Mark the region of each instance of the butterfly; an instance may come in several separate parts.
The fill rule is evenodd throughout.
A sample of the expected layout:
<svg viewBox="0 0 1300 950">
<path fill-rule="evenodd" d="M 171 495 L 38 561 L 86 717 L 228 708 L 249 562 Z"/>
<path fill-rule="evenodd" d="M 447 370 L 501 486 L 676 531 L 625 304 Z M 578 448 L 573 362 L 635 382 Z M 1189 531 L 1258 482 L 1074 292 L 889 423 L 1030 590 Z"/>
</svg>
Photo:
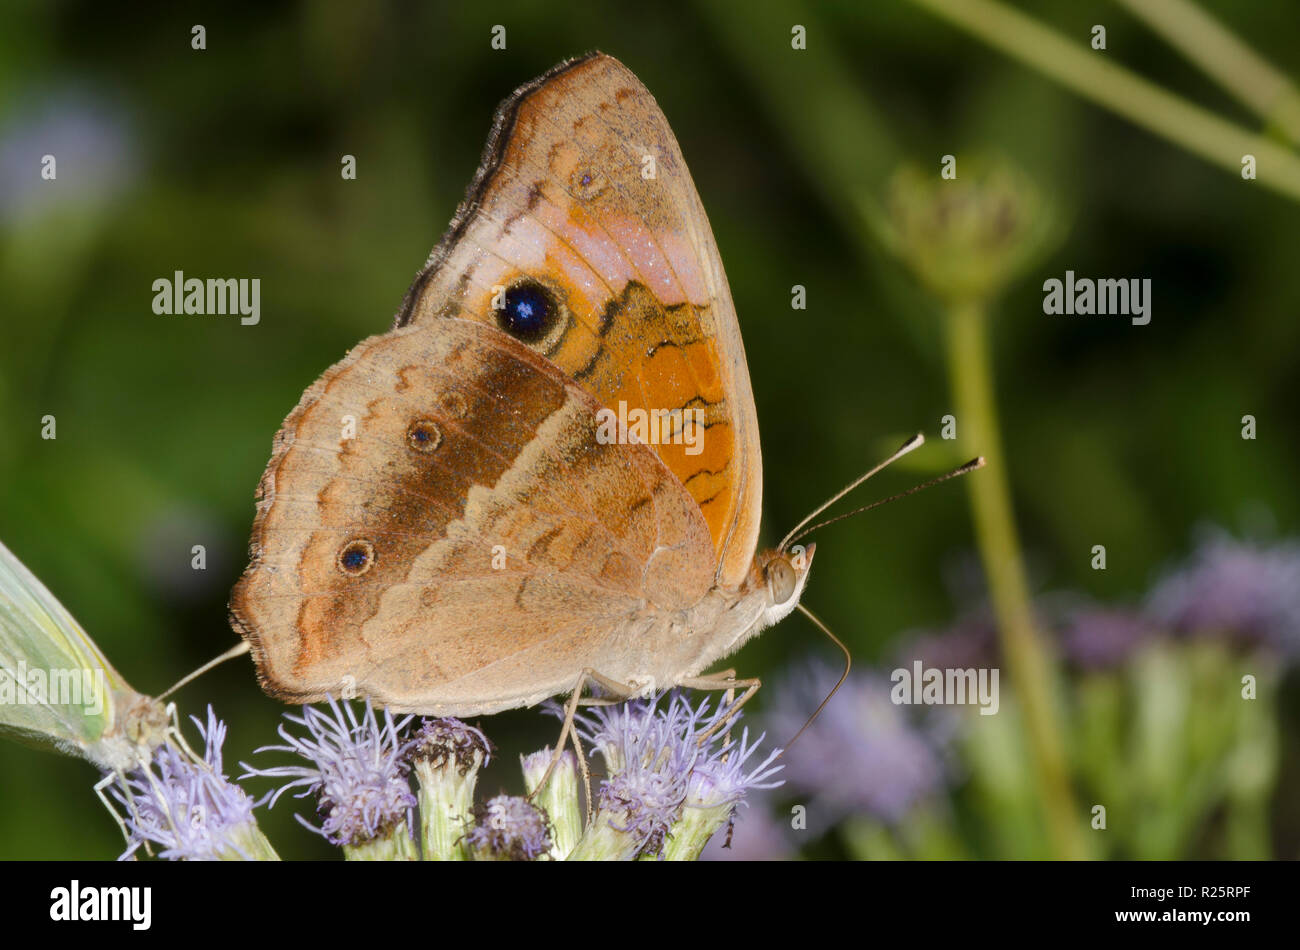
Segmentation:
<svg viewBox="0 0 1300 950">
<path fill-rule="evenodd" d="M 712 231 L 675 137 L 654 98 L 630 70 L 609 55 L 594 53 L 562 63 L 503 102 L 467 196 L 406 296 L 392 330 L 362 341 L 307 390 L 280 430 L 259 489 L 248 567 L 231 594 L 231 625 L 247 640 L 264 690 L 289 703 L 360 694 L 397 711 L 466 716 L 532 705 L 594 681 L 625 696 L 665 687 L 758 684 L 703 672 L 796 608 L 809 576 L 815 546 L 757 551 L 763 477 L 757 417 L 737 317 Z"/>
<path fill-rule="evenodd" d="M 0 734 L 84 758 L 108 773 L 125 771 L 149 761 L 154 750 L 166 740 L 170 719 L 163 702 L 136 692 L 115 670 L 89 635 L 47 588 L 7 547 L 0 543 Z"/>
</svg>

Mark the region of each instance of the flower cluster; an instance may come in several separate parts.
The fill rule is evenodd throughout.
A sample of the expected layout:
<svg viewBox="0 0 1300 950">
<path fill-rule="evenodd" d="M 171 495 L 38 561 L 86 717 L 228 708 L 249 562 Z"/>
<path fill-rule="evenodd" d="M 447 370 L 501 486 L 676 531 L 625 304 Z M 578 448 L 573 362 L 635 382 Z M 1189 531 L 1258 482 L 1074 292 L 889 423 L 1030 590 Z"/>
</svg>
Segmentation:
<svg viewBox="0 0 1300 950">
<path fill-rule="evenodd" d="M 546 748 L 520 758 L 527 797 L 503 795 L 476 804 L 476 779 L 495 749 L 480 729 L 455 719 L 395 720 L 390 711 L 336 702 L 287 715 L 278 732 L 283 742 L 257 751 L 289 753 L 307 761 L 258 769 L 246 765 L 242 778 L 267 777 L 286 781 L 257 803 L 223 774 L 221 749 L 227 730 L 211 710 L 198 727 L 205 753 L 196 756 L 177 735 L 162 746 L 148 765 L 116 778 L 111 790 L 129 839 L 125 858 L 153 845 L 168 859 L 274 858 L 253 817 L 253 808 L 294 790 L 296 797 L 316 796 L 319 827 L 297 818 L 354 859 L 486 860 L 696 858 L 723 827 L 729 843 L 738 808 L 754 792 L 787 784 L 807 813 L 809 831 L 817 832 L 855 816 L 894 830 L 943 797 L 955 780 L 951 750 L 962 717 L 945 708 L 896 705 L 888 678 L 876 672 L 854 674 L 778 765 L 779 749 L 760 756 L 735 703 L 689 702 L 680 691 L 641 700 L 592 706 L 574 718 L 575 734 L 604 768 L 585 823 L 579 777 L 588 769 L 571 751 Z M 1082 671 L 1116 670 L 1150 643 L 1206 637 L 1300 659 L 1300 543 L 1246 543 L 1218 533 L 1202 543 L 1186 563 L 1163 574 L 1139 607 L 1109 607 L 1066 595 L 1039 598 L 1036 608 L 1055 629 L 1064 658 Z M 999 664 L 995 627 L 987 613 L 973 613 L 943 633 L 912 638 L 898 658 L 900 665 L 966 669 Z M 785 736 L 801 734 L 810 710 L 816 710 L 839 672 L 825 664 L 796 667 L 776 684 L 769 726 Z M 756 855 L 789 850 L 781 822 L 751 822 Z M 862 838 L 868 851 L 883 839 Z"/>
<path fill-rule="evenodd" d="M 475 855 L 487 859 L 530 861 L 539 859 L 550 852 L 552 841 L 547 815 L 523 797 L 501 795 L 473 807 L 474 826 L 465 834 L 466 843 Z"/>
<path fill-rule="evenodd" d="M 1237 648 L 1270 650 L 1292 663 L 1300 659 L 1300 543 L 1285 541 L 1272 544 L 1240 540 L 1218 530 L 1207 534 L 1187 561 L 1166 570 L 1139 604 L 1111 606 L 1066 593 L 1040 596 L 1034 605 L 1046 625 L 1054 629 L 1062 655 L 1073 667 L 1088 671 L 1117 669 L 1145 647 L 1164 638 L 1217 639 Z M 907 638 L 907 660 L 921 659 L 927 667 L 962 668 L 997 665 L 1000 659 L 995 624 L 985 609 L 964 616 L 944 631 L 919 633 Z"/>
<path fill-rule="evenodd" d="M 142 846 L 159 845 L 159 856 L 173 860 L 200 860 L 249 859 L 274 857 L 274 853 L 256 827 L 253 811 L 257 804 L 223 773 L 222 749 L 227 729 L 209 706 L 207 722 L 192 718 L 205 744 L 202 759 L 168 741 L 157 750 L 151 763 L 118 777 L 109 792 L 126 813 L 123 820 L 128 836 L 128 846 L 121 858 L 132 857 Z"/>
<path fill-rule="evenodd" d="M 946 759 L 954 722 L 946 709 L 900 706 L 891 701 L 889 680 L 875 672 L 853 674 L 788 751 L 790 788 L 808 802 L 808 813 L 814 817 L 814 833 L 853 814 L 867 814 L 890 825 L 902 821 L 916 805 L 932 799 L 945 790 L 951 775 Z M 840 672 L 824 663 L 810 663 L 794 668 L 775 688 L 776 702 L 769 722 L 783 735 L 796 735 L 836 681 Z"/>
<path fill-rule="evenodd" d="M 1264 648 L 1292 661 L 1300 657 L 1300 546 L 1293 542 L 1270 544 L 1238 540 L 1218 531 L 1205 537 L 1188 561 L 1167 570 L 1137 607 L 1109 607 L 1093 604 L 1075 604 L 1056 612 L 1063 653 L 1072 664 L 1084 670 L 1112 669 L 1121 665 L 1146 645 L 1163 638 L 1216 639 L 1242 649 Z"/>
<path fill-rule="evenodd" d="M 575 728 L 606 767 L 596 800 L 597 814 L 583 827 L 579 780 L 580 763 L 571 752 L 545 749 L 520 758 L 528 797 L 501 795 L 476 805 L 474 795 L 478 772 L 490 761 L 494 747 L 481 730 L 453 718 L 427 719 L 411 730 L 414 716 L 396 720 L 389 710 L 378 713 L 367 701 L 362 714 L 351 705 L 328 699 L 325 707 L 304 707 L 301 714 L 287 714 L 278 731 L 283 742 L 256 751 L 290 753 L 306 762 L 255 768 L 245 763 L 242 778 L 273 778 L 283 783 L 263 799 L 272 806 L 287 792 L 316 798 L 320 826 L 294 817 L 356 860 L 515 860 L 659 857 L 695 859 L 713 833 L 728 823 L 749 790 L 776 787 L 777 750 L 760 759 L 746 728 L 734 742 L 726 729 L 738 725 L 739 709 L 713 706 L 707 699 L 695 707 L 676 692 L 671 697 L 606 706 L 576 718 Z M 213 716 L 203 733 L 208 740 L 208 763 L 197 772 L 171 750 L 160 752 L 161 779 L 138 779 L 118 797 L 139 807 L 131 828 L 137 839 L 164 843 L 163 857 L 266 856 L 270 849 L 249 848 L 241 837 L 231 844 L 219 834 L 231 826 L 261 838 L 251 820 L 252 801 L 220 774 L 220 747 L 226 730 Z M 205 840 L 177 840 L 168 813 L 192 811 L 195 800 L 207 796 Z"/>
<path fill-rule="evenodd" d="M 392 714 L 385 708 L 382 726 L 368 701 L 364 715 L 359 720 L 352 706 L 328 699 L 329 712 L 306 706 L 301 716 L 285 715 L 288 722 L 306 728 L 307 737 L 293 736 L 283 724 L 278 731 L 286 744 L 261 747 L 258 752 L 277 751 L 297 754 L 312 764 L 257 769 L 245 764 L 244 778 L 256 776 L 291 779 L 270 796 L 271 807 L 288 790 L 298 788 L 297 798 L 318 795 L 318 814 L 324 819 L 319 829 L 298 816 L 298 820 L 336 845 L 357 846 L 385 835 L 405 821 L 416 803 L 407 779 L 409 742 L 399 738 L 412 716 L 395 723 Z"/>
<path fill-rule="evenodd" d="M 749 790 L 774 788 L 782 783 L 773 777 L 784 767 L 774 763 L 781 751 L 775 750 L 759 761 L 754 759 L 762 737 L 751 743 L 747 727 L 742 729 L 739 741 L 730 740 L 725 731 L 728 717 L 739 711 L 722 704 L 713 710 L 707 698 L 694 708 L 675 690 L 662 707 L 660 698 L 599 707 L 577 718 L 579 734 L 602 756 L 608 773 L 597 794 L 596 837 L 604 833 L 617 856 L 696 857 L 716 830 L 727 824 Z M 596 847 L 588 857 L 603 856 Z"/>
<path fill-rule="evenodd" d="M 425 763 L 433 769 L 453 769 L 461 776 L 490 762 L 493 746 L 482 731 L 454 718 L 424 719 L 406 747 L 407 755 L 411 760 Z"/>
<path fill-rule="evenodd" d="M 1213 533 L 1201 543 L 1188 564 L 1167 573 L 1149 594 L 1145 607 L 1147 614 L 1175 634 L 1186 636 L 1218 635 L 1248 646 L 1260 645 L 1271 648 L 1291 659 L 1300 658 L 1300 543 L 1284 542 L 1270 545 L 1237 540 L 1223 533 Z"/>
</svg>

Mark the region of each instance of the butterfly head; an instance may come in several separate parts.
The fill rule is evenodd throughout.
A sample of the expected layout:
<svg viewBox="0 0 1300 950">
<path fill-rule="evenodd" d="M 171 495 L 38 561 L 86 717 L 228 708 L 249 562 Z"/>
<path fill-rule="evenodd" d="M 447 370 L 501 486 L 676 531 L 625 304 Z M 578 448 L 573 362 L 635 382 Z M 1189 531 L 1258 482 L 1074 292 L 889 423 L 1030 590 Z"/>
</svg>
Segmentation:
<svg viewBox="0 0 1300 950">
<path fill-rule="evenodd" d="M 802 596 L 815 552 L 815 544 L 797 545 L 790 550 L 772 550 L 759 557 L 759 565 L 766 589 L 767 601 L 764 620 L 766 625 L 774 624 L 792 612 Z"/>
</svg>

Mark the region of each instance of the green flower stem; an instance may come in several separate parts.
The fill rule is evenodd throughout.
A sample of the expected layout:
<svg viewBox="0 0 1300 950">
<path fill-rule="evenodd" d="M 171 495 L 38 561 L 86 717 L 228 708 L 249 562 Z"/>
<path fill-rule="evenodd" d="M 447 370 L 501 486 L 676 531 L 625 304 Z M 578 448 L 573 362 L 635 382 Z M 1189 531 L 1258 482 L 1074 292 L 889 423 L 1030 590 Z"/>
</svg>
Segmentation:
<svg viewBox="0 0 1300 950">
<path fill-rule="evenodd" d="M 279 861 L 281 858 L 255 822 L 251 822 L 231 834 L 249 860 L 266 861 Z M 244 856 L 230 850 L 222 853 L 221 860 L 245 860 Z"/>
<path fill-rule="evenodd" d="M 1218 20 L 1189 0 L 1116 0 L 1162 36 L 1188 59 L 1267 123 L 1281 132 L 1294 145 L 1300 145 L 1300 92 L 1287 76 L 1274 67 L 1222 25 Z"/>
<path fill-rule="evenodd" d="M 567 861 L 626 861 L 634 859 L 638 850 L 638 842 L 631 834 L 617 830 L 611 823 L 611 814 L 602 810 L 595 814 L 578 843 L 568 855 Z M 626 815 L 619 815 L 620 824 L 626 824 Z"/>
<path fill-rule="evenodd" d="M 346 859 L 350 861 L 415 861 L 419 858 L 406 821 L 401 821 L 387 834 L 364 843 L 355 845 L 343 845 L 343 851 Z"/>
<path fill-rule="evenodd" d="M 579 794 L 579 786 L 575 756 L 567 751 L 560 756 L 545 786 L 538 793 L 537 786 L 546 768 L 541 762 L 549 763 L 551 751 L 548 747 L 536 760 L 536 767 L 530 770 L 526 763 L 523 768 L 526 792 L 531 796 L 536 794 L 535 804 L 545 812 L 550 824 L 552 845 L 551 855 L 554 860 L 563 860 L 574 848 L 582 835 L 583 816 Z"/>
<path fill-rule="evenodd" d="M 1253 653 L 1241 658 L 1227 657 L 1217 663 L 1206 677 L 1213 677 L 1210 688 L 1224 696 L 1235 712 L 1233 733 L 1226 743 L 1226 756 L 1218 773 L 1226 777 L 1225 856 L 1231 860 L 1269 860 L 1274 858 L 1270 830 L 1270 807 L 1278 779 L 1280 742 L 1276 701 L 1279 672 L 1267 653 Z M 1241 694 L 1241 674 L 1249 670 L 1257 676 L 1257 697 L 1246 700 Z"/>
<path fill-rule="evenodd" d="M 1016 692 L 1021 700 L 1038 796 L 1044 808 L 1052 849 L 1057 857 L 1074 859 L 1086 857 L 1073 797 L 1069 784 L 1058 712 L 1051 699 L 1050 686 L 1056 675 L 1036 627 L 1017 538 L 993 396 L 985 308 L 978 304 L 953 304 L 947 313 L 950 383 L 954 393 L 959 431 L 963 444 L 991 459 L 985 470 L 967 479 L 979 548 L 988 578 L 1002 646 Z"/>
<path fill-rule="evenodd" d="M 1239 174 L 1243 154 L 1256 156 L 1258 182 L 1292 199 L 1300 200 L 1300 156 L 1264 136 L 1250 132 L 1172 94 L 1109 60 L 1108 56 L 1072 42 L 1020 12 L 994 0 L 912 0 L 916 4 L 945 19 L 1098 104 L 1163 137 L 1214 164 Z"/>
<path fill-rule="evenodd" d="M 877 819 L 861 816 L 855 816 L 845 821 L 840 831 L 853 860 L 870 861 L 897 861 L 906 860 L 910 857 L 901 846 L 892 829 Z"/>
<path fill-rule="evenodd" d="M 435 861 L 463 861 L 471 858 L 462 839 L 470 824 L 478 769 L 477 764 L 461 776 L 455 759 L 451 758 L 447 763 L 436 766 L 417 758 L 414 768 L 418 784 L 418 805 L 421 822 L 421 842 L 424 859 Z"/>
<path fill-rule="evenodd" d="M 676 822 L 664 846 L 663 860 L 690 861 L 697 860 L 710 839 L 726 825 L 733 808 L 731 803 L 709 807 L 699 807 L 687 804 L 683 809 L 681 818 Z"/>
</svg>

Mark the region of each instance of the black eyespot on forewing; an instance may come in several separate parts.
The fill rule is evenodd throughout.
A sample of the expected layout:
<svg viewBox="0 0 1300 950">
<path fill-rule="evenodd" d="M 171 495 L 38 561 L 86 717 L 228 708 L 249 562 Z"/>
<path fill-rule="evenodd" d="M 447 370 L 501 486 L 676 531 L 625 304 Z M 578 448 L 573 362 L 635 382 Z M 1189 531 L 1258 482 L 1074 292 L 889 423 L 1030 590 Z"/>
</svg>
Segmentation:
<svg viewBox="0 0 1300 950">
<path fill-rule="evenodd" d="M 427 419 L 417 419 L 409 425 L 406 434 L 407 444 L 414 451 L 422 453 L 430 453 L 434 451 L 441 445 L 443 438 L 441 430 L 434 421 Z"/>
<path fill-rule="evenodd" d="M 366 539 L 354 539 L 343 546 L 337 557 L 337 565 L 340 571 L 350 576 L 359 576 L 365 573 L 373 566 L 375 559 L 374 545 Z"/>
<path fill-rule="evenodd" d="M 504 293 L 504 304 L 497 312 L 497 321 L 500 328 L 522 342 L 533 343 L 542 340 L 556 323 L 560 309 L 551 291 L 535 281 L 523 280 L 512 285 Z"/>
</svg>

